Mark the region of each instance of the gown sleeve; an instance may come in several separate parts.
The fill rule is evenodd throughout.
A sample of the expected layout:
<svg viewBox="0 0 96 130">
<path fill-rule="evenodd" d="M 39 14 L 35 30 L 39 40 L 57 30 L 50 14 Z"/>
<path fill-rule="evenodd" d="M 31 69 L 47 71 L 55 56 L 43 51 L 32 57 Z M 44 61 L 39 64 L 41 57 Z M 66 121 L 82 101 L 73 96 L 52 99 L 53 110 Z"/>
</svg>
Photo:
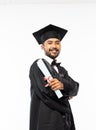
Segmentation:
<svg viewBox="0 0 96 130">
<path fill-rule="evenodd" d="M 76 96 L 78 92 L 79 88 L 79 83 L 72 79 L 68 74 L 68 73 L 65 68 L 59 65 L 60 66 L 57 66 L 59 73 L 44 59 L 43 59 L 52 76 L 54 78 L 56 78 L 64 84 L 64 90 L 62 91 L 61 89 L 62 95 L 63 93 L 63 98 L 68 98 L 68 100 L 70 96 Z"/>
<path fill-rule="evenodd" d="M 64 90 L 62 90 L 63 95 L 68 96 L 68 97 L 71 96 L 76 96 L 78 92 L 79 88 L 79 83 L 74 80 L 70 77 L 68 73 L 65 69 L 66 68 L 60 67 L 60 78 L 59 76 L 60 81 L 64 84 Z"/>
</svg>

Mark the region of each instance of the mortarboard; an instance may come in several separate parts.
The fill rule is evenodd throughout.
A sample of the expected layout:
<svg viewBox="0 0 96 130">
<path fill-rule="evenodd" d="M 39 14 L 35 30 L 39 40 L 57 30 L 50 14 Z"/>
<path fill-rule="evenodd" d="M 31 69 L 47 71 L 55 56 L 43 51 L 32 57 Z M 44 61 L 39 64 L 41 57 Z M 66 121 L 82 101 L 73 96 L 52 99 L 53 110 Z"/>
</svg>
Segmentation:
<svg viewBox="0 0 96 130">
<path fill-rule="evenodd" d="M 49 25 L 43 28 L 38 31 L 33 33 L 33 35 L 39 44 L 43 44 L 44 41 L 50 38 L 56 38 L 60 40 L 61 41 L 67 32 L 67 30 L 56 26 L 51 24 L 49 24 Z"/>
</svg>

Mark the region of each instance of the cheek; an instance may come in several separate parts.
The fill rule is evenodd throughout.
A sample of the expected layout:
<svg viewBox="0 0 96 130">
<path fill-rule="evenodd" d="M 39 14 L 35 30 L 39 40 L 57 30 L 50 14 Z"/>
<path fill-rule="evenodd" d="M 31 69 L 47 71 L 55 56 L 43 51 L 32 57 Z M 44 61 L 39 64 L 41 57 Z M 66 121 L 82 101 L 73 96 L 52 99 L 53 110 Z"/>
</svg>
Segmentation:
<svg viewBox="0 0 96 130">
<path fill-rule="evenodd" d="M 61 46 L 58 45 L 57 47 L 60 51 L 61 50 Z"/>
<path fill-rule="evenodd" d="M 49 52 L 49 48 L 48 47 L 44 47 L 43 49 L 45 52 Z"/>
<path fill-rule="evenodd" d="M 59 50 L 61 50 L 61 44 L 59 47 Z"/>
<path fill-rule="evenodd" d="M 43 48 L 47 51 L 50 49 L 50 45 L 49 47 L 48 45 Z"/>
</svg>

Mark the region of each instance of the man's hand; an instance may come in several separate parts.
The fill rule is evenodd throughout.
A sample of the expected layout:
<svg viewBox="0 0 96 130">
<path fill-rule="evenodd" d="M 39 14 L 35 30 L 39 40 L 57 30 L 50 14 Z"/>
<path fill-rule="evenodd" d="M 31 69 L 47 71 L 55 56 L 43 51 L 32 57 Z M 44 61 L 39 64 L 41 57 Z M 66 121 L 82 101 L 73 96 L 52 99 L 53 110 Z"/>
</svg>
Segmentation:
<svg viewBox="0 0 96 130">
<path fill-rule="evenodd" d="M 58 79 L 54 78 L 50 80 L 50 78 L 46 79 L 45 77 L 45 80 L 47 80 L 48 84 L 45 85 L 45 87 L 49 86 L 52 90 L 63 90 L 64 88 L 63 82 L 62 84 Z"/>
<path fill-rule="evenodd" d="M 44 86 L 47 87 L 49 86 L 52 90 L 59 90 L 57 89 L 61 90 L 64 90 L 64 84 L 59 81 L 59 80 L 55 78 L 51 79 L 49 76 L 48 78 L 44 77 L 44 81 L 45 79 L 48 83 Z M 72 99 L 73 97 L 74 96 L 69 96 L 68 100 Z"/>
</svg>

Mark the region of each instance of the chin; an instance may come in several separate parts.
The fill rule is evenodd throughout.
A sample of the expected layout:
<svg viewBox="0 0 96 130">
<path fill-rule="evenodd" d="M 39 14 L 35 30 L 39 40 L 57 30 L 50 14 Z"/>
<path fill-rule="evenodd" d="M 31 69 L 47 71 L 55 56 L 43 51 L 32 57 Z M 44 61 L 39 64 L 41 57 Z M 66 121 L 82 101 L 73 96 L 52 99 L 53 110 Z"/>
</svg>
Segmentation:
<svg viewBox="0 0 96 130">
<path fill-rule="evenodd" d="M 50 56 L 50 58 L 55 59 L 58 57 L 56 56 Z"/>
</svg>

